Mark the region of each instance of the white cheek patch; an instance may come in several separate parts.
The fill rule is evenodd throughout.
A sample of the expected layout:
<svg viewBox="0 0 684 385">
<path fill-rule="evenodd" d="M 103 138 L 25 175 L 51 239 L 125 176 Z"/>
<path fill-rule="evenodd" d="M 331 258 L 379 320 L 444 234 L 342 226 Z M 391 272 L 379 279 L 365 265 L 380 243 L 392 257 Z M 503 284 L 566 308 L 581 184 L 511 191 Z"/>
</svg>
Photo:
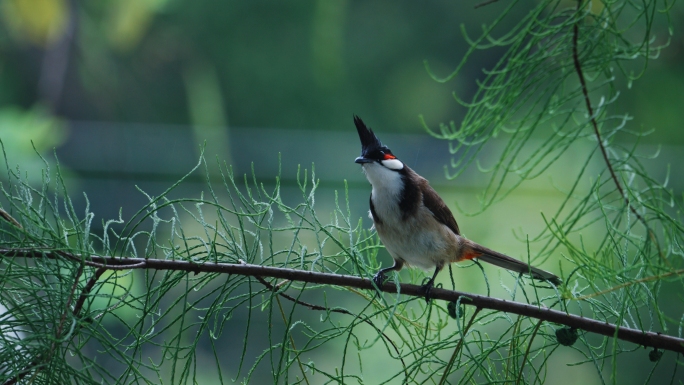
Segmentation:
<svg viewBox="0 0 684 385">
<path fill-rule="evenodd" d="M 400 170 L 404 168 L 403 164 L 400 160 L 396 159 L 388 159 L 386 160 L 382 160 L 381 162 L 383 166 L 389 169 L 394 170 Z"/>
</svg>

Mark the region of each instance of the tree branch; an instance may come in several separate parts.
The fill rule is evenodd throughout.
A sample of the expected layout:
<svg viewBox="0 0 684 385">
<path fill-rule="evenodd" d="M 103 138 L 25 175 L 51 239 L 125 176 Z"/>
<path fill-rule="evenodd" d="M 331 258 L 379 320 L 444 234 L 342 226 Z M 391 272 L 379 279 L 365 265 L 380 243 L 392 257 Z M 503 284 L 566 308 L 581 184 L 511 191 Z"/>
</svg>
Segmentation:
<svg viewBox="0 0 684 385">
<path fill-rule="evenodd" d="M 39 368 L 51 359 L 51 355 L 56 352 L 56 346 L 58 342 L 62 337 L 63 326 L 66 319 L 66 315 L 70 308 L 80 277 L 83 273 L 84 264 L 81 263 L 74 279 L 70 295 L 61 318 L 54 340 L 51 346 L 47 357 L 37 357 L 23 370 L 13 377 L 7 380 L 3 385 L 13 385 L 20 381 L 34 370 Z M 73 317 L 78 317 L 88 295 L 95 285 L 100 276 L 106 271 L 106 267 L 100 267 L 90 279 L 82 291 L 72 311 Z"/>
<path fill-rule="evenodd" d="M 525 316 L 559 324 L 609 337 L 613 337 L 647 347 L 684 353 L 684 339 L 653 332 L 648 332 L 616 325 L 555 310 L 539 305 L 533 305 L 462 292 L 435 288 L 431 292 L 431 298 L 448 301 L 459 301 L 463 304 Z M 145 269 L 179 271 L 198 273 L 214 273 L 233 274 L 257 277 L 268 277 L 320 284 L 334 285 L 362 289 L 375 290 L 375 286 L 371 280 L 354 276 L 273 267 L 249 264 L 209 263 L 199 264 L 181 260 L 168 260 L 133 258 L 118 258 L 107 256 L 89 256 L 85 262 L 89 265 L 107 269 Z M 45 258 L 58 258 L 66 256 L 75 261 L 82 262 L 81 256 L 45 249 L 0 249 L 0 255 L 6 257 Z M 411 284 L 398 284 L 387 282 L 378 288 L 383 292 L 396 293 L 398 287 L 401 294 L 423 298 L 424 294 L 420 286 Z"/>
<path fill-rule="evenodd" d="M 484 1 L 475 5 L 474 8 L 475 9 L 491 4 L 496 2 L 499 0 L 488 0 Z"/>
<path fill-rule="evenodd" d="M 604 161 L 610 173 L 612 179 L 618 191 L 624 200 L 626 205 L 635 216 L 641 222 L 648 228 L 647 224 L 641 215 L 637 212 L 635 208 L 630 202 L 625 192 L 620 183 L 609 158 L 601 135 L 591 102 L 586 81 L 583 72 L 581 62 L 579 58 L 579 20 L 573 25 L 572 51 L 572 55 L 574 66 L 578 76 L 580 83 L 588 114 Z M 577 0 L 577 12 L 581 10 L 583 0 Z"/>
</svg>

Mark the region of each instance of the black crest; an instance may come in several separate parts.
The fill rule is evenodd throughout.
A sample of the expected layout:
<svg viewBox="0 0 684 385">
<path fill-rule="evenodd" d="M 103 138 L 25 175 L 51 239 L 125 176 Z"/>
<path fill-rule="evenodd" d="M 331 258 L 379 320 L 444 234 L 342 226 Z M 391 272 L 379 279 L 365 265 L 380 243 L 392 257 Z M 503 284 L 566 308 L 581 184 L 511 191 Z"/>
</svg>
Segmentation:
<svg viewBox="0 0 684 385">
<path fill-rule="evenodd" d="M 366 157 L 370 157 L 375 154 L 381 153 L 392 154 L 388 147 L 384 146 L 376 136 L 372 130 L 373 129 L 368 128 L 365 124 L 358 116 L 354 115 L 354 122 L 357 129 L 362 146 L 362 156 Z"/>
</svg>

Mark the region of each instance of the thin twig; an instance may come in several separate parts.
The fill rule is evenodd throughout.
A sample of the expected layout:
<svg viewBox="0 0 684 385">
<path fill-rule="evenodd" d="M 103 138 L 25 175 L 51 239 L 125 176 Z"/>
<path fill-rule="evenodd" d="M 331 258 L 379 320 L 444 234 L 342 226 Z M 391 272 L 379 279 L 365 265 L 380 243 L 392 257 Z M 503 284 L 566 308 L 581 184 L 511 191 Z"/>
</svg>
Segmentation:
<svg viewBox="0 0 684 385">
<path fill-rule="evenodd" d="M 629 209 L 645 227 L 648 234 L 654 244 L 661 259 L 667 266 L 671 266 L 670 262 L 666 259 L 658 242 L 654 231 L 649 226 L 645 219 L 639 214 L 634 206 L 630 202 L 618 179 L 608 155 L 600 133 L 589 95 L 580 60 L 578 51 L 579 39 L 579 22 L 581 19 L 575 22 L 573 28 L 573 36 L 572 45 L 574 66 L 579 78 L 585 102 L 590 118 L 595 135 L 605 163 L 610 173 L 612 179 L 618 191 Z M 577 0 L 577 11 L 581 11 L 582 0 Z"/>
<path fill-rule="evenodd" d="M 13 385 L 24 379 L 28 374 L 32 373 L 33 369 L 38 366 L 42 364 L 40 359 L 39 357 L 35 359 L 26 367 L 26 368 L 13 377 L 4 382 L 3 385 Z"/>
<path fill-rule="evenodd" d="M 330 308 L 323 306 L 312 304 L 295 298 L 283 292 L 278 292 L 279 286 L 283 284 L 285 281 L 275 286 L 274 286 L 260 276 L 255 276 L 256 279 L 270 290 L 288 300 L 297 304 L 307 307 L 312 310 L 317 310 L 329 312 L 333 312 L 348 315 L 359 319 L 373 328 L 379 333 L 380 333 L 385 340 L 391 344 L 402 364 L 407 380 L 408 378 L 407 368 L 401 353 L 395 343 L 380 329 L 373 324 L 373 322 L 366 318 L 363 318 L 345 309 L 339 308 Z"/>
<path fill-rule="evenodd" d="M 535 318 L 610 337 L 614 337 L 643 346 L 684 353 L 684 339 L 671 336 L 624 327 L 598 320 L 587 318 L 548 308 L 542 305 L 533 305 L 462 292 L 436 288 L 430 293 L 434 300 L 459 301 L 463 304 Z M 370 279 L 353 276 L 247 264 L 213 263 L 200 264 L 181 260 L 169 260 L 134 258 L 119 258 L 103 256 L 88 256 L 89 260 L 101 264 L 106 268 L 113 266 L 128 266 L 132 269 L 142 269 L 183 271 L 196 273 L 217 273 L 267 277 L 371 290 L 375 290 L 375 286 Z M 383 292 L 394 293 L 398 291 L 404 295 L 424 298 L 424 293 L 420 285 L 406 284 L 397 285 L 393 282 L 386 282 L 378 288 Z M 0 249 L 0 255 L 7 257 L 32 257 L 59 258 L 59 254 L 45 250 L 17 249 Z"/>
<path fill-rule="evenodd" d="M 475 9 L 486 6 L 487 5 L 497 2 L 499 0 L 487 0 L 485 1 L 484 1 L 475 5 L 474 8 Z"/>
<path fill-rule="evenodd" d="M 294 338 L 288 329 L 288 334 L 290 342 L 293 352 L 295 352 L 296 358 L 301 372 L 307 385 L 310 384 L 304 368 L 300 357 L 300 353 L 296 347 Z M 277 295 L 276 300 L 279 309 L 284 323 L 287 324 L 288 321 L 279 297 Z"/>
<path fill-rule="evenodd" d="M 76 273 L 66 305 L 61 317 L 60 322 L 57 329 L 55 340 L 51 349 L 51 352 L 54 351 L 54 345 L 61 337 L 62 330 L 66 319 L 66 316 L 69 311 L 79 280 L 83 272 L 84 265 L 80 264 Z"/>
<path fill-rule="evenodd" d="M 67 302 L 61 316 L 55 335 L 55 337 L 51 345 L 47 356 L 42 359 L 33 361 L 27 368 L 24 375 L 28 374 L 33 366 L 37 366 L 44 362 L 45 363 L 49 362 L 56 351 L 56 346 L 62 337 L 62 333 L 68 312 L 71 308 L 71 304 L 74 298 L 77 286 L 84 269 L 84 263 L 79 264 L 77 272 L 76 272 Z"/>
<path fill-rule="evenodd" d="M 96 270 L 94 274 L 87 283 L 82 291 L 80 296 L 74 307 L 73 312 L 74 317 L 80 317 L 80 312 L 90 292 L 93 288 L 101 276 L 109 267 L 101 267 Z"/>
<path fill-rule="evenodd" d="M 522 377 L 523 370 L 531 349 L 532 343 L 543 321 L 539 320 L 536 325 L 530 337 L 530 341 L 529 342 L 523 358 L 521 366 L 519 370 L 518 376 L 515 385 L 520 384 Z"/>
<path fill-rule="evenodd" d="M 505 368 L 506 368 L 505 377 L 503 378 L 509 378 L 509 373 L 514 366 L 510 363 L 514 356 L 513 351 L 518 348 L 516 345 L 518 341 L 518 331 L 524 317 L 517 317 L 517 318 L 513 326 L 512 332 L 512 336 L 508 350 L 509 353 L 507 358 Z"/>
<path fill-rule="evenodd" d="M 461 350 L 467 333 L 470 328 L 474 322 L 478 313 L 483 309 L 477 307 L 474 312 L 469 321 L 469 322 L 464 329 L 462 333 L 462 337 L 455 348 L 449 361 L 445 368 L 442 376 L 439 383 L 441 385 L 445 384 L 449 373 L 451 370 L 456 357 Z"/>
<path fill-rule="evenodd" d="M 83 272 L 83 266 L 86 264 L 79 264 L 79 269 L 74 280 L 69 299 L 65 307 L 65 311 L 62 315 L 57 331 L 55 340 L 52 345 L 49 352 L 50 355 L 42 359 L 39 357 L 33 360 L 29 365 L 16 376 L 7 380 L 3 385 L 12 385 L 17 383 L 39 366 L 50 361 L 52 355 L 56 350 L 56 344 L 62 337 L 61 335 L 63 326 L 68 310 L 71 306 L 71 302 L 80 277 Z M 73 317 L 78 317 L 88 295 L 93 288 L 100 277 L 107 269 L 106 267 L 100 267 L 90 279 L 82 290 L 80 295 L 74 306 L 72 313 Z"/>
<path fill-rule="evenodd" d="M 646 225 L 644 219 L 636 210 L 629 200 L 615 172 L 606 150 L 598 125 L 591 102 L 587 85 L 583 72 L 582 66 L 579 57 L 578 49 L 579 41 L 579 23 L 581 19 L 576 21 L 573 27 L 572 50 L 573 63 L 579 79 L 588 114 L 600 149 L 606 166 L 617 189 L 631 212 L 636 216 L 638 220 Z M 582 0 L 577 0 L 577 12 L 581 11 Z"/>
<path fill-rule="evenodd" d="M 22 227 L 19 222 L 14 219 L 11 215 L 4 210 L 0 208 L 0 217 L 4 219 L 8 222 L 17 227 L 20 229 L 22 229 Z"/>
</svg>

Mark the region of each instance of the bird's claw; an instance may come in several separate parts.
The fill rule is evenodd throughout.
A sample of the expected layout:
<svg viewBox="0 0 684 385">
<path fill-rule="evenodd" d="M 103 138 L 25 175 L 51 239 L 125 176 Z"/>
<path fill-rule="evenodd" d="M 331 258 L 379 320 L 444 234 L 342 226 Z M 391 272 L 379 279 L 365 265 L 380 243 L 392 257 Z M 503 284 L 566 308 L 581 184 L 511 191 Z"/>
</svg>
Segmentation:
<svg viewBox="0 0 684 385">
<path fill-rule="evenodd" d="M 379 288 L 383 285 L 387 278 L 384 272 L 383 271 L 379 271 L 374 275 L 373 280 L 373 281 L 378 288 Z"/>
<path fill-rule="evenodd" d="M 425 297 L 426 303 L 429 303 L 431 298 L 431 292 L 434 286 L 434 282 L 432 279 L 428 279 L 427 283 L 423 284 L 420 289 L 422 293 L 423 293 Z"/>
</svg>

